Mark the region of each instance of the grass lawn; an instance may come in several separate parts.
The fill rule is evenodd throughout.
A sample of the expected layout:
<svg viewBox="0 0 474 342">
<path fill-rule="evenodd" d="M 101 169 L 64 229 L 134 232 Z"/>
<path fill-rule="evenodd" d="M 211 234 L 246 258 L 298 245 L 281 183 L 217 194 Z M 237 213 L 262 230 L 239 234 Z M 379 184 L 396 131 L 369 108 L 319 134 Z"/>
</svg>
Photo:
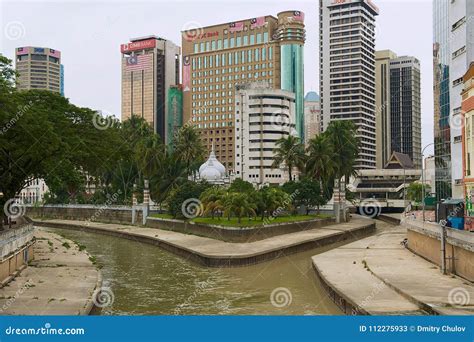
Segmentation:
<svg viewBox="0 0 474 342">
<path fill-rule="evenodd" d="M 319 218 L 327 218 L 332 217 L 329 215 L 304 215 L 284 216 L 267 219 L 262 221 L 260 217 L 255 218 L 250 220 L 246 217 L 241 219 L 241 223 L 239 225 L 237 217 L 233 217 L 229 220 L 226 218 L 221 218 L 220 220 L 216 218 L 212 219 L 211 217 L 198 217 L 192 220 L 194 222 L 199 223 L 219 225 L 223 226 L 240 227 L 250 227 L 261 226 L 265 224 L 287 223 L 292 222 L 305 221 L 314 219 Z"/>
</svg>

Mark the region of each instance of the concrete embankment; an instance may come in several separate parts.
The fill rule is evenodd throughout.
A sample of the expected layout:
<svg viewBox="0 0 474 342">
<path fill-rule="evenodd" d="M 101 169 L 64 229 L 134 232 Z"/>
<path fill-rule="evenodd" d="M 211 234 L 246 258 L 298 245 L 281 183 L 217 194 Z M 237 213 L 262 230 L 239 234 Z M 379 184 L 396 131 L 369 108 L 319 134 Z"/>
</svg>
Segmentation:
<svg viewBox="0 0 474 342">
<path fill-rule="evenodd" d="M 204 237 L 157 229 L 93 222 L 57 220 L 34 221 L 39 226 L 73 229 L 111 235 L 155 245 L 193 261 L 209 267 L 229 267 L 250 265 L 274 259 L 279 257 L 346 240 L 363 237 L 375 230 L 375 221 L 363 218 L 354 218 L 348 223 L 341 224 L 271 237 L 267 239 L 246 243 L 231 243 Z"/>
<path fill-rule="evenodd" d="M 406 227 L 397 227 L 374 236 L 354 242 L 315 256 L 312 259 L 315 271 L 333 300 L 346 314 L 365 314 L 376 315 L 433 314 L 472 315 L 474 311 L 474 287 L 472 283 L 460 278 L 449 275 L 442 275 L 437 266 L 413 253 L 400 243 L 406 238 Z"/>
<path fill-rule="evenodd" d="M 89 258 L 89 255 L 73 242 L 51 232 L 39 228 L 35 232 L 36 242 L 34 246 L 35 259 L 12 281 L 0 290 L 0 315 L 88 315 L 94 306 L 92 299 L 95 289 L 101 287 L 101 279 L 100 272 Z"/>
</svg>

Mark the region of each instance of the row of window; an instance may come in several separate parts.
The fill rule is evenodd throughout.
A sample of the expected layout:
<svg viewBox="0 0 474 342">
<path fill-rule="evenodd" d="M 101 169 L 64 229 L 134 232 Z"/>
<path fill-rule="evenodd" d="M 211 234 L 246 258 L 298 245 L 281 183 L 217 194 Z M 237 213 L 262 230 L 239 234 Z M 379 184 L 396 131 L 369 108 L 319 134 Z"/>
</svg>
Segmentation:
<svg viewBox="0 0 474 342">
<path fill-rule="evenodd" d="M 199 57 L 192 57 L 192 70 L 196 70 L 217 67 L 222 67 L 226 66 L 238 65 L 242 63 L 249 63 L 253 62 L 266 61 L 267 59 L 272 60 L 273 56 L 273 48 L 272 46 L 266 47 L 231 52 Z"/>
<path fill-rule="evenodd" d="M 262 35 L 262 33 L 251 34 L 247 35 L 228 38 L 214 40 L 205 42 L 195 43 L 194 46 L 194 53 L 201 53 L 224 49 L 244 46 L 265 43 L 269 42 L 269 33 L 264 31 Z"/>
</svg>

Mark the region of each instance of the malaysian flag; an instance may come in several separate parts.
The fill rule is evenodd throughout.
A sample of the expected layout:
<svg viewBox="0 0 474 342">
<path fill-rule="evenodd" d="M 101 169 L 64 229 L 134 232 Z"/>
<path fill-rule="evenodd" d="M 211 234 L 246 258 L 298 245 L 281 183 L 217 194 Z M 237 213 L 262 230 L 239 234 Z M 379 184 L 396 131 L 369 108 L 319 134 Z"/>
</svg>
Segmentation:
<svg viewBox="0 0 474 342">
<path fill-rule="evenodd" d="M 243 30 L 244 28 L 244 23 L 242 22 L 234 22 L 229 25 L 229 32 L 231 33 L 235 32 L 239 32 Z"/>
<path fill-rule="evenodd" d="M 265 25 L 265 17 L 257 17 L 259 18 L 255 18 L 251 19 L 251 29 L 261 27 Z"/>
<path fill-rule="evenodd" d="M 152 54 L 149 54 L 145 55 L 134 55 L 127 57 L 126 56 L 125 66 L 125 70 L 128 71 L 136 71 L 143 70 L 151 66 L 152 66 Z"/>
<path fill-rule="evenodd" d="M 298 21 L 304 21 L 304 13 L 300 11 L 294 11 L 293 14 L 293 20 Z"/>
</svg>

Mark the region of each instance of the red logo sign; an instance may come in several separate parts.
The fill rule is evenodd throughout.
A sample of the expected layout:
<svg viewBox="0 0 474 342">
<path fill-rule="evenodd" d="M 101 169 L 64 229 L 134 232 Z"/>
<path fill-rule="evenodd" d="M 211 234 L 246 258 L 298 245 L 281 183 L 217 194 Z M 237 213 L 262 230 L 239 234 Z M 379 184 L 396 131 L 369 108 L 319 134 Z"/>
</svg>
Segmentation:
<svg viewBox="0 0 474 342">
<path fill-rule="evenodd" d="M 153 48 L 156 46 L 156 40 L 154 39 L 150 39 L 146 40 L 134 42 L 133 42 L 125 44 L 121 44 L 121 53 L 144 49 Z"/>
</svg>

